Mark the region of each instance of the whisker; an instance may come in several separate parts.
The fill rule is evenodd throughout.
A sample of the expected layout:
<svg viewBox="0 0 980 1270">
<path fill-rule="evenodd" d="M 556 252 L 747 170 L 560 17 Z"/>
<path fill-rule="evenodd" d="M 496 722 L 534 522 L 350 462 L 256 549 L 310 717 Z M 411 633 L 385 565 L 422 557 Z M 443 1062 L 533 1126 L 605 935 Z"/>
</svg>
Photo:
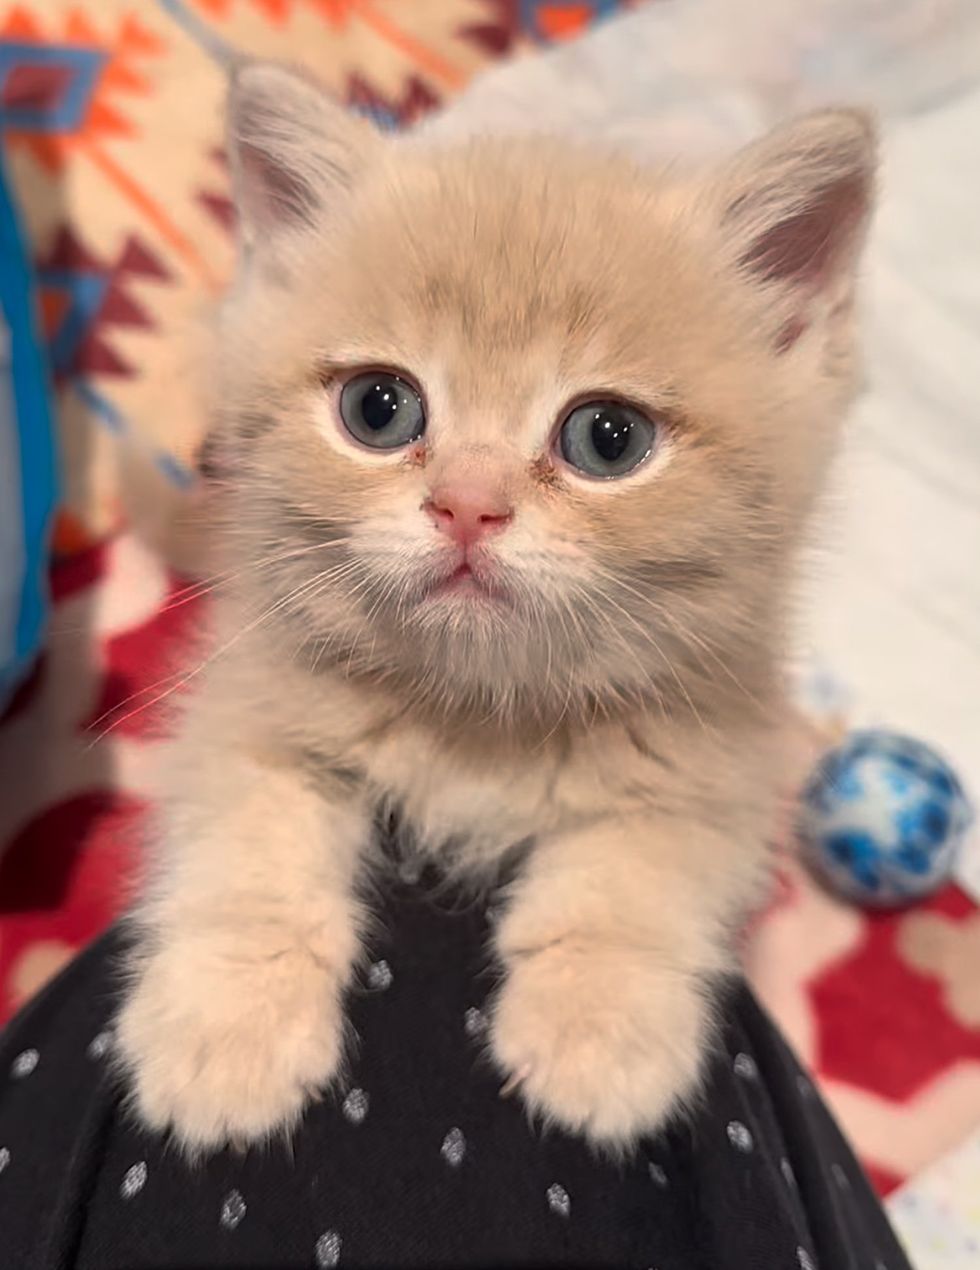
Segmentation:
<svg viewBox="0 0 980 1270">
<path fill-rule="evenodd" d="M 328 543 L 320 543 L 262 558 L 236 571 L 228 570 L 182 589 L 176 595 L 185 597 L 176 602 L 165 605 L 158 610 L 159 615 L 210 593 L 243 577 L 255 570 L 268 567 L 284 560 L 308 553 L 334 544 L 333 540 Z M 137 690 L 105 711 L 88 725 L 85 731 L 94 731 L 105 720 L 146 694 L 179 677 L 182 671 L 175 671 Z M 101 733 L 97 740 L 108 734 L 111 728 Z M 149 708 L 154 702 L 147 702 L 142 708 Z M 132 717 L 138 710 L 124 717 Z M 190 591 L 195 591 L 193 595 L 185 595 Z"/>
<path fill-rule="evenodd" d="M 325 570 L 300 585 L 276 602 L 253 621 L 249 623 L 218 649 L 207 657 L 193 670 L 186 674 L 165 691 L 115 720 L 88 744 L 86 752 L 127 721 L 171 696 L 197 677 L 200 673 L 228 651 L 242 638 L 257 628 L 285 606 L 301 597 L 324 578 L 331 570 Z M 165 683 L 178 677 L 172 674 L 159 682 Z"/>
</svg>

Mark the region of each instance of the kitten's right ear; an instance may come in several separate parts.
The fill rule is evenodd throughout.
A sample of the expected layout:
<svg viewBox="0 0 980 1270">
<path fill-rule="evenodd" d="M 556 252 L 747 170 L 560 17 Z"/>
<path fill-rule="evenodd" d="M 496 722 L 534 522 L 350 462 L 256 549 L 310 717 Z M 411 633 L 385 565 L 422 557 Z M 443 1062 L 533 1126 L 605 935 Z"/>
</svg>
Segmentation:
<svg viewBox="0 0 980 1270">
<path fill-rule="evenodd" d="M 872 119 L 860 110 L 832 109 L 816 112 L 781 127 L 743 150 L 724 170 L 717 188 L 723 231 L 740 270 L 748 280 L 768 288 L 774 305 L 781 311 L 782 341 L 788 331 L 800 333 L 816 298 L 841 294 L 851 287 L 873 204 L 876 169 L 876 137 Z"/>
<path fill-rule="evenodd" d="M 243 241 L 248 250 L 274 243 L 283 232 L 314 224 L 322 210 L 347 190 L 383 142 L 376 128 L 329 97 L 321 87 L 302 73 L 272 62 L 245 62 L 233 69 L 228 108 L 228 149 L 232 167 L 234 191 Z"/>
</svg>

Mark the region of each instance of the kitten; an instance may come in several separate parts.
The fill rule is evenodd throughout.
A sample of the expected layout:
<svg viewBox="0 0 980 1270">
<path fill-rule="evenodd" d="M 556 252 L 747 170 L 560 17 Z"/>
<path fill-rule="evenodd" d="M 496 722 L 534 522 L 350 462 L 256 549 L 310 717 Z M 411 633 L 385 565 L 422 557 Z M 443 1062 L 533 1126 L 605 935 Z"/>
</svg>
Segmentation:
<svg viewBox="0 0 980 1270">
<path fill-rule="evenodd" d="M 285 68 L 253 63 L 236 72 L 229 135 L 242 237 L 242 268 L 220 322 L 218 378 L 230 577 L 217 598 L 213 654 L 197 677 L 173 751 L 157 849 L 135 921 L 138 943 L 118 1036 L 140 1114 L 192 1150 L 263 1138 L 290 1126 L 337 1072 L 344 1046 L 343 1006 L 369 917 L 361 888 L 378 805 L 396 806 L 423 849 L 471 877 L 489 880 L 515 844 L 532 840 L 493 936 L 502 976 L 489 1042 L 493 1058 L 536 1114 L 619 1150 L 694 1097 L 712 1026 L 712 989 L 733 967 L 733 936 L 763 887 L 782 753 L 780 663 L 793 563 L 857 378 L 851 312 L 856 268 L 872 200 L 875 139 L 865 116 L 844 110 L 812 114 L 758 142 L 707 176 L 679 177 L 558 141 L 386 139 Z"/>
</svg>

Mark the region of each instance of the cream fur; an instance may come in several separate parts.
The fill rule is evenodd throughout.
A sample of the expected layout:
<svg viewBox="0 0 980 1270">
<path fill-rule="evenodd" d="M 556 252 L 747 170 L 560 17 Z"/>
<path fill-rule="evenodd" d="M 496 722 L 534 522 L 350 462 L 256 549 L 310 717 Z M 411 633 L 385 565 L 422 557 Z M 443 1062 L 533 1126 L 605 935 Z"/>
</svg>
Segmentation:
<svg viewBox="0 0 980 1270">
<path fill-rule="evenodd" d="M 680 177 L 550 141 L 477 141 L 445 147 L 382 140 L 280 67 L 247 66 L 233 89 L 231 137 L 244 223 L 243 267 L 220 328 L 218 437 L 227 477 L 219 495 L 230 574 L 218 593 L 212 651 L 181 720 L 137 928 L 131 988 L 119 1020 L 120 1047 L 141 1115 L 192 1150 L 263 1138 L 291 1125 L 343 1061 L 342 997 L 362 947 L 374 817 L 379 804 L 397 807 L 422 849 L 467 876 L 489 882 L 514 844 L 533 840 L 493 936 L 502 976 L 489 1045 L 504 1078 L 516 1080 L 531 1110 L 617 1150 L 693 1098 L 710 1035 L 712 987 L 733 967 L 732 934 L 759 894 L 780 778 L 782 709 L 779 671 L 791 570 L 857 376 L 850 323 L 854 270 L 871 201 L 873 142 L 866 119 L 845 111 L 812 116 L 749 149 L 718 173 Z M 447 548 L 420 508 L 431 488 L 465 473 L 494 481 L 516 513 L 487 549 L 502 601 L 425 597 Z M 554 458 L 551 439 L 571 400 L 620 393 L 663 418 L 662 444 L 647 466 L 619 482 L 589 483 Z M 335 420 L 337 376 L 356 365 L 404 367 L 424 388 L 429 422 L 424 444 L 385 458 L 354 449 Z"/>
</svg>

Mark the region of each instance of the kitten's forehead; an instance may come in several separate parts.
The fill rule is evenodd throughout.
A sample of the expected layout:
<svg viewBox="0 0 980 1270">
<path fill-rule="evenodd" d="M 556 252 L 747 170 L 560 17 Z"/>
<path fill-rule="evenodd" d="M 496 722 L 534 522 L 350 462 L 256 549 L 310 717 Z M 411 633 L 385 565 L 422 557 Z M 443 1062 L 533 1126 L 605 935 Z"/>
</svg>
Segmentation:
<svg viewBox="0 0 980 1270">
<path fill-rule="evenodd" d="M 371 330 L 374 339 L 424 338 L 428 347 L 449 343 L 483 353 L 489 363 L 518 357 L 524 362 L 544 347 L 568 363 L 601 357 L 610 344 L 627 353 L 641 325 L 650 326 L 651 284 L 675 311 L 683 296 L 692 303 L 692 288 L 674 283 L 685 242 L 673 216 L 670 189 L 658 191 L 623 161 L 591 159 L 560 147 L 504 146 L 486 140 L 452 151 L 394 153 L 382 170 L 370 175 L 358 192 L 329 265 L 332 297 L 344 311 L 348 329 Z"/>
</svg>

